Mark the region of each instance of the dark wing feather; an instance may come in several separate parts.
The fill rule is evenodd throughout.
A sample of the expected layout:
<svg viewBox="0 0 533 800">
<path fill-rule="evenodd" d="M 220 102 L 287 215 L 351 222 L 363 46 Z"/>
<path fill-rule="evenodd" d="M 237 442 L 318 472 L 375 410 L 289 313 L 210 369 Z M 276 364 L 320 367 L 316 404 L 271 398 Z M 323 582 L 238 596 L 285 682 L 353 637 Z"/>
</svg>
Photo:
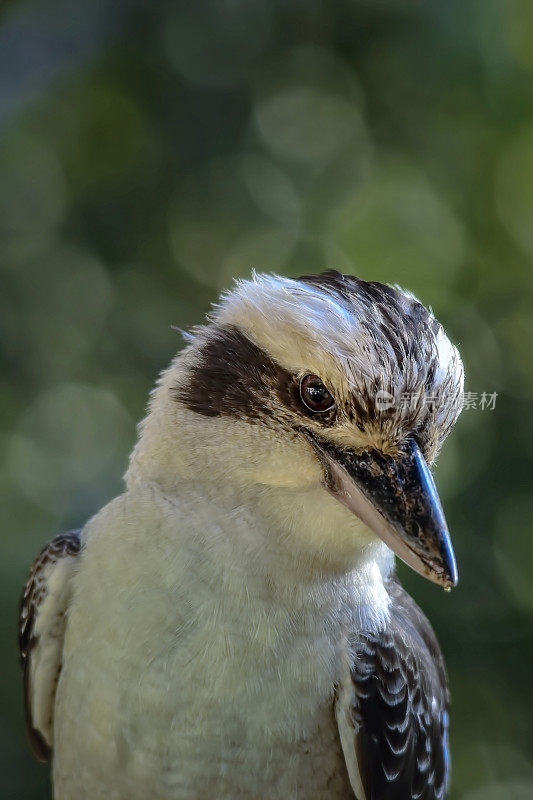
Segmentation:
<svg viewBox="0 0 533 800">
<path fill-rule="evenodd" d="M 70 596 L 70 580 L 75 560 L 81 549 L 80 530 L 75 530 L 55 537 L 42 551 L 33 563 L 20 604 L 19 631 L 19 649 L 24 681 L 24 695 L 27 730 L 33 752 L 39 760 L 46 761 L 50 758 L 55 692 L 60 670 L 65 621 L 65 614 Z"/>
<path fill-rule="evenodd" d="M 359 800 L 444 800 L 447 794 L 449 771 L 448 737 L 449 699 L 444 662 L 434 633 L 428 621 L 411 598 L 394 579 L 388 587 L 391 598 L 391 617 L 386 630 L 377 634 L 358 634 L 352 639 L 353 662 L 350 672 L 350 688 L 345 687 L 339 697 L 345 708 L 336 710 L 343 747 L 354 790 Z M 348 741 L 347 731 L 351 725 L 352 740 Z"/>
</svg>

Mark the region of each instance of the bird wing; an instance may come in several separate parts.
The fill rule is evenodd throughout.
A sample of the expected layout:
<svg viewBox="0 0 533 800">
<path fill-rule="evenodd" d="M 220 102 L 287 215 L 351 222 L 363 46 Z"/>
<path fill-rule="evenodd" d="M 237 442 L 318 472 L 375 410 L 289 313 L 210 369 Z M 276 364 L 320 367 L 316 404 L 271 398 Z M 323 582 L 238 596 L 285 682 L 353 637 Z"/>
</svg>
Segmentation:
<svg viewBox="0 0 533 800">
<path fill-rule="evenodd" d="M 448 737 L 449 699 L 444 662 L 434 633 L 427 619 L 413 600 L 395 579 L 387 586 L 391 597 L 390 620 L 386 629 L 378 634 L 359 633 L 351 639 L 350 673 L 337 689 L 336 714 L 343 751 L 353 790 L 358 800 L 444 800 L 447 794 L 449 771 Z"/>
<path fill-rule="evenodd" d="M 67 532 L 55 537 L 42 551 L 33 564 L 21 599 L 19 626 L 19 651 L 23 671 L 26 719 L 29 738 L 35 756 L 42 761 L 48 761 L 52 745 L 53 718 L 56 687 L 62 664 L 62 653 L 67 611 L 71 594 L 71 579 L 81 547 L 81 530 Z"/>
</svg>

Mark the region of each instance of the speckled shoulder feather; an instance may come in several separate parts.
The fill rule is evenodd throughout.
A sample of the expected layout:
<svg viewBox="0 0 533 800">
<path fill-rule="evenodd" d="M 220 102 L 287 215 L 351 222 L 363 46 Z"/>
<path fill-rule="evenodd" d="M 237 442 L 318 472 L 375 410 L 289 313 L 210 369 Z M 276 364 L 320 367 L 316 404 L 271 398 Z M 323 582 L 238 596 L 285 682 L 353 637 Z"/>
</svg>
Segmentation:
<svg viewBox="0 0 533 800">
<path fill-rule="evenodd" d="M 29 738 L 34 753 L 39 760 L 47 761 L 50 755 L 52 741 L 54 697 L 60 671 L 65 622 L 65 613 L 70 596 L 70 579 L 81 545 L 80 530 L 75 530 L 59 535 L 47 544 L 33 564 L 21 600 L 19 626 L 19 650 L 23 672 L 26 719 Z"/>
<path fill-rule="evenodd" d="M 448 735 L 449 699 L 444 662 L 434 633 L 428 621 L 416 604 L 395 579 L 389 585 L 391 608 L 390 622 L 385 630 L 377 634 L 358 633 L 352 641 L 353 661 L 350 672 L 349 686 L 342 687 L 337 703 L 337 716 L 345 756 L 357 800 L 444 800 L 447 793 L 449 773 Z"/>
</svg>

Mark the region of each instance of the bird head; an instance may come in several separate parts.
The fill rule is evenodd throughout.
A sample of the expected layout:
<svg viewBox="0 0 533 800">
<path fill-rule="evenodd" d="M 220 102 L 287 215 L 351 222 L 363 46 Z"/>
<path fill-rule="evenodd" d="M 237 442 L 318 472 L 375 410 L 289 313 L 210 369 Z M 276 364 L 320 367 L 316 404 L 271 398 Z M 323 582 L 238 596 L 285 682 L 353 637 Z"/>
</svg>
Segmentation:
<svg viewBox="0 0 533 800">
<path fill-rule="evenodd" d="M 260 274 L 224 294 L 204 325 L 192 330 L 185 349 L 162 376 L 130 467 L 164 462 L 163 471 L 185 470 L 193 477 L 260 489 L 273 486 L 287 489 L 284 512 L 290 517 L 291 496 L 296 506 L 307 496 L 314 516 L 342 514 L 359 545 L 377 537 L 418 573 L 447 588 L 457 584 L 457 569 L 448 529 L 430 469 L 437 453 L 462 409 L 463 367 L 458 353 L 433 315 L 407 291 L 332 271 L 295 280 Z M 143 437 L 157 442 L 157 449 L 143 447 Z M 155 432 L 164 429 L 165 447 Z"/>
</svg>

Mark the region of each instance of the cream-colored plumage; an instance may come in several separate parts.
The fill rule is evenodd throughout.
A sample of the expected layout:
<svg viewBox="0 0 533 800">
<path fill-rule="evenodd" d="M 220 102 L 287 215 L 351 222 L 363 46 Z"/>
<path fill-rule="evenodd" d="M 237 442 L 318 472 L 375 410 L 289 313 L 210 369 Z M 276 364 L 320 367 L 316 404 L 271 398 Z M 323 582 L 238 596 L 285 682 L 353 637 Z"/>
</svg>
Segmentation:
<svg viewBox="0 0 533 800">
<path fill-rule="evenodd" d="M 87 526 L 82 568 L 77 575 L 63 655 L 63 669 L 56 702 L 54 783 L 57 799 L 78 798 L 296 797 L 307 789 L 309 797 L 340 797 L 348 787 L 332 714 L 333 690 L 342 660 L 344 617 L 365 602 L 374 610 L 386 602 L 376 560 L 390 561 L 381 544 L 376 546 L 361 575 L 332 573 L 329 580 L 317 580 L 310 570 L 306 582 L 301 565 L 287 563 L 286 530 L 278 528 L 282 573 L 276 581 L 264 564 L 265 554 L 259 539 L 273 534 L 274 520 L 258 526 L 256 509 L 236 510 L 232 501 L 207 487 L 180 487 L 179 498 L 167 495 L 154 485 L 136 488 L 111 503 Z M 271 502 L 283 502 L 279 489 L 269 493 Z"/>
<path fill-rule="evenodd" d="M 126 490 L 89 521 L 81 533 L 81 552 L 69 574 L 60 673 L 48 743 L 52 749 L 55 799 L 174 800 L 181 798 L 298 798 L 326 800 L 349 797 L 360 784 L 355 760 L 346 765 L 333 707 L 335 690 L 345 684 L 353 655 L 347 638 L 356 630 L 378 633 L 388 625 L 390 597 L 385 585 L 394 569 L 394 555 L 354 514 L 323 489 L 323 468 L 308 440 L 284 424 L 290 412 L 282 410 L 275 423 L 248 418 L 245 414 L 199 414 L 176 396 L 187 383 L 214 328 L 234 325 L 285 369 L 298 374 L 315 373 L 346 397 L 353 391 L 353 374 L 366 351 L 349 340 L 358 320 L 336 325 L 345 310 L 330 298 L 308 297 L 321 313 L 323 322 L 298 310 L 306 287 L 283 279 L 257 279 L 231 293 L 162 376 L 155 390 L 126 476 Z M 364 432 L 348 421 L 327 433 L 333 443 L 364 448 L 365 434 L 375 447 L 376 429 Z M 382 427 L 382 449 L 394 452 L 400 439 L 387 439 Z M 36 675 L 33 692 L 54 692 Z M 444 375 L 457 351 L 450 350 L 441 366 Z"/>
</svg>

